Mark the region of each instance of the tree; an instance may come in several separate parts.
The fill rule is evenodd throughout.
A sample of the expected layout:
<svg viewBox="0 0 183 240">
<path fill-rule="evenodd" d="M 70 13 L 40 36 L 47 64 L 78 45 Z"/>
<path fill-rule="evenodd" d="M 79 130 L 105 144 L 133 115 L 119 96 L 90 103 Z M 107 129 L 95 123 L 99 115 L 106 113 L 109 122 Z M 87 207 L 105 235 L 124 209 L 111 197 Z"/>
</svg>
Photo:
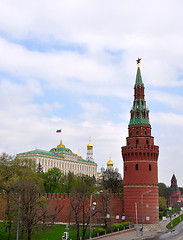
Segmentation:
<svg viewBox="0 0 183 240">
<path fill-rule="evenodd" d="M 0 157 L 0 181 L 1 191 L 6 194 L 5 211 L 4 222 L 6 226 L 6 231 L 8 231 L 8 240 L 11 240 L 12 230 L 12 224 L 15 218 L 17 209 L 13 201 L 14 200 L 15 184 L 17 177 L 16 171 L 13 159 L 13 157 L 8 155 L 5 153 L 3 153 Z"/>
<path fill-rule="evenodd" d="M 159 184 L 158 182 L 159 196 L 162 197 L 167 198 L 168 196 L 168 188 L 165 184 L 160 182 Z"/>
<path fill-rule="evenodd" d="M 99 218 L 100 224 L 104 225 L 104 228 L 107 229 L 108 225 L 111 224 L 111 218 L 108 218 L 108 214 L 110 214 L 110 196 L 111 194 L 106 190 L 104 190 L 104 192 L 103 190 L 101 194 L 100 192 L 99 199 L 99 210 L 98 208 L 101 217 Z"/>
<path fill-rule="evenodd" d="M 76 225 L 77 233 L 77 240 L 79 240 L 79 227 L 81 223 L 82 225 L 82 240 L 86 239 L 85 238 L 86 231 L 89 224 L 90 216 L 89 205 L 90 207 L 90 199 L 92 192 L 92 191 L 95 187 L 92 185 L 87 184 L 84 180 L 84 178 L 80 178 L 78 177 L 76 182 L 73 186 L 71 192 L 71 197 L 70 201 L 71 209 L 74 214 L 75 221 Z M 97 210 L 94 210 L 91 216 L 94 216 L 97 212 Z"/>
<path fill-rule="evenodd" d="M 102 175 L 102 179 L 100 183 L 100 184 L 102 188 L 107 190 L 113 193 L 122 193 L 123 191 L 123 181 L 121 177 L 121 174 L 113 169 L 106 169 L 103 173 Z"/>
<path fill-rule="evenodd" d="M 30 240 L 34 229 L 38 226 L 40 221 L 43 221 L 43 218 L 47 212 L 47 203 L 46 199 L 40 194 L 44 192 L 43 182 L 42 180 L 37 173 L 32 171 L 31 169 L 24 165 L 18 169 L 18 171 L 19 178 L 16 183 L 17 189 L 17 191 L 21 197 L 20 207 L 21 219 L 21 239 L 24 239 L 25 235 L 28 240 Z"/>
<path fill-rule="evenodd" d="M 57 193 L 63 191 L 64 179 L 64 175 L 61 171 L 61 170 L 55 167 L 50 169 L 49 168 L 48 172 L 44 173 L 44 175 L 43 176 L 45 189 L 47 193 Z"/>
</svg>

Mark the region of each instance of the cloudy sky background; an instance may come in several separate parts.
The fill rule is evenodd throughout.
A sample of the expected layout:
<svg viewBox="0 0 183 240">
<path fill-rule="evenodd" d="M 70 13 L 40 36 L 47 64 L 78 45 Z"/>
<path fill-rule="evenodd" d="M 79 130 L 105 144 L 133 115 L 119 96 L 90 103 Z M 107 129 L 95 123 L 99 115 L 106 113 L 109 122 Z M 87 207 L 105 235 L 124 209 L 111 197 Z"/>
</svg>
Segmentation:
<svg viewBox="0 0 183 240">
<path fill-rule="evenodd" d="M 123 173 L 121 146 L 126 144 L 127 129 L 129 121 L 129 113 L 133 100 L 133 88 L 137 69 L 136 62 L 137 57 L 142 57 L 141 70 L 144 83 L 147 105 L 150 111 L 150 118 L 152 129 L 152 134 L 155 138 L 155 144 L 160 145 L 159 168 L 159 182 L 163 182 L 169 185 L 172 174 L 176 174 L 179 186 L 183 186 L 183 85 L 183 26 L 182 1 L 157 0 L 153 1 L 141 0 L 137 1 L 111 0 L 34 0 L 30 1 L 20 0 L 0 1 L 0 140 L 0 152 L 14 154 L 38 148 L 48 150 L 58 145 L 61 136 L 55 133 L 57 129 L 62 128 L 63 143 L 77 154 L 79 148 L 81 156 L 86 157 L 86 147 L 90 135 L 94 146 L 94 156 L 99 168 L 103 165 L 105 167 L 110 155 L 115 165 Z"/>
</svg>

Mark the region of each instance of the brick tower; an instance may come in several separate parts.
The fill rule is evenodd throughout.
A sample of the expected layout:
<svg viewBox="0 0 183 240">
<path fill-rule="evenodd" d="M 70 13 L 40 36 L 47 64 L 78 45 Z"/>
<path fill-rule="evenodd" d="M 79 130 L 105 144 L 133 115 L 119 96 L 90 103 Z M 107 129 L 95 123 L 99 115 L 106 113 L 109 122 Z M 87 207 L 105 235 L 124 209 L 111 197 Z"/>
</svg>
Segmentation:
<svg viewBox="0 0 183 240">
<path fill-rule="evenodd" d="M 154 145 L 154 139 L 151 135 L 151 126 L 149 120 L 149 111 L 146 107 L 146 103 L 144 95 L 144 85 L 142 81 L 141 73 L 139 63 L 140 63 L 140 59 L 137 60 L 138 65 L 135 84 L 134 87 L 134 99 L 132 108 L 130 112 L 130 121 L 128 127 L 128 136 L 126 139 L 126 146 L 122 146 L 122 155 L 124 163 L 124 213 L 127 220 L 135 223 L 136 219 L 135 203 L 136 201 L 137 209 L 138 223 L 142 223 L 142 219 L 144 219 L 143 224 L 154 224 L 158 223 L 159 219 L 159 215 L 158 186 L 158 168 L 157 164 L 159 152 L 159 147 Z"/>
<path fill-rule="evenodd" d="M 169 206 L 172 206 L 177 204 L 177 202 L 182 200 L 181 197 L 181 193 L 179 188 L 178 187 L 177 180 L 174 173 L 171 180 L 171 185 L 169 191 Z"/>
</svg>

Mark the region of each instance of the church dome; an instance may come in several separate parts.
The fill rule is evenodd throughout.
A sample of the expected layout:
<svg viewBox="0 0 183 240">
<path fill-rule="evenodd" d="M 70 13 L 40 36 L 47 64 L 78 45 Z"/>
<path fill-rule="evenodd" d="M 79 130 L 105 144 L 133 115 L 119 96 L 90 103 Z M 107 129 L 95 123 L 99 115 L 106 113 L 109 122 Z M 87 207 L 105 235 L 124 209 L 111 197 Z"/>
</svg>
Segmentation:
<svg viewBox="0 0 183 240">
<path fill-rule="evenodd" d="M 113 163 L 111 159 L 111 156 L 109 160 L 107 163 L 107 167 L 113 167 Z"/>
<path fill-rule="evenodd" d="M 87 146 L 88 147 L 93 147 L 93 145 L 91 143 L 91 138 L 89 138 L 89 142 Z"/>
</svg>

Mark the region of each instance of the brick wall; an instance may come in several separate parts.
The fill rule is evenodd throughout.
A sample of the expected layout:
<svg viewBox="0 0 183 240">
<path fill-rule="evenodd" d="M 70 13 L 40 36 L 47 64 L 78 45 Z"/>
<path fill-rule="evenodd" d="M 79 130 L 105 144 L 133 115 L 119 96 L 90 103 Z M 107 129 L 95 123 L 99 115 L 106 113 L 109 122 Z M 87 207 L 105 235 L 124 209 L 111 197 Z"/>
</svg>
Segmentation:
<svg viewBox="0 0 183 240">
<path fill-rule="evenodd" d="M 70 207 L 71 195 L 69 194 L 44 194 L 41 196 L 43 196 L 47 199 L 48 203 L 48 208 L 50 213 L 58 212 L 61 208 L 62 209 L 58 214 L 54 220 L 54 222 L 61 222 L 66 223 L 70 221 L 70 222 L 74 222 L 74 216 L 73 212 L 71 215 Z M 109 210 L 108 214 L 110 214 L 110 218 L 112 223 L 117 222 L 122 222 L 122 217 L 124 214 L 124 206 L 122 196 L 122 194 L 110 194 L 108 200 L 108 204 Z M 0 194 L 1 207 L 0 210 L 0 219 L 3 220 L 4 210 L 6 209 L 2 206 L 5 206 L 6 196 L 5 194 Z M 96 209 L 94 210 L 100 209 L 100 205 L 102 204 L 100 200 L 99 195 L 95 194 L 97 195 L 93 195 L 93 203 L 95 200 L 96 204 Z M 102 218 L 100 212 L 93 217 L 92 222 L 96 222 L 97 223 Z M 89 202 L 88 200 L 88 206 L 86 207 L 86 211 L 89 215 Z M 48 221 L 52 221 L 52 218 L 48 219 L 46 220 Z M 118 216 L 117 218 L 116 220 L 116 216 Z"/>
</svg>

